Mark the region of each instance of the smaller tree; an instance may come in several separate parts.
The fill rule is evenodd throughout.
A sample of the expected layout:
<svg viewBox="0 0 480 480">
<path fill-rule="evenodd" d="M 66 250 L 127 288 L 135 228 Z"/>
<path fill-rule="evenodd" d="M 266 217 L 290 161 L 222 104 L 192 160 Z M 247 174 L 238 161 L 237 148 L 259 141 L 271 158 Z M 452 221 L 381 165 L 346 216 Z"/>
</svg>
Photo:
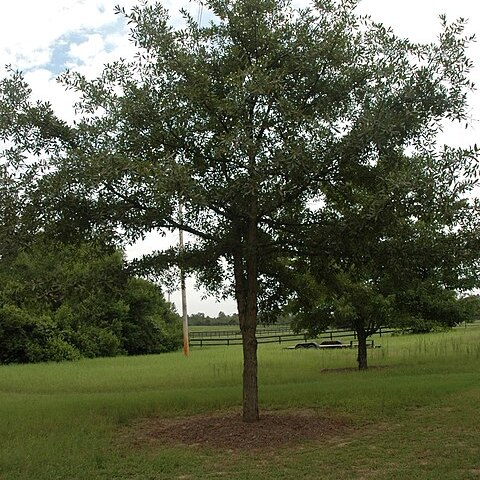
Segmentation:
<svg viewBox="0 0 480 480">
<path fill-rule="evenodd" d="M 466 320 L 469 316 L 468 310 L 464 307 L 454 291 L 429 283 L 412 282 L 409 286 L 403 286 L 404 290 L 390 289 L 382 282 L 376 284 L 370 281 L 354 280 L 353 273 L 338 272 L 335 276 L 335 285 L 330 284 L 328 290 L 320 288 L 317 293 L 311 292 L 308 304 L 304 300 L 296 301 L 296 315 L 293 324 L 295 330 L 307 330 L 311 336 L 317 336 L 326 329 L 331 327 L 352 329 L 356 333 L 358 350 L 357 359 L 359 369 L 364 370 L 368 368 L 367 355 L 368 338 L 386 326 L 401 328 L 416 333 L 424 333 L 436 328 L 450 328 Z"/>
<path fill-rule="evenodd" d="M 447 329 L 455 326 L 465 321 L 469 318 L 469 311 L 465 307 L 455 290 L 443 288 L 429 284 L 416 283 L 418 284 L 411 286 L 404 291 L 398 293 L 396 297 L 397 309 L 397 313 L 391 322 L 392 326 L 399 327 L 411 333 L 427 333 L 437 329 Z"/>
<path fill-rule="evenodd" d="M 478 286 L 478 218 L 475 214 L 476 203 L 465 198 L 474 184 L 463 168 L 461 155 L 457 155 L 457 163 L 452 161 L 452 151 L 446 151 L 444 158 L 428 159 L 416 157 L 404 157 L 394 162 L 373 164 L 368 167 L 369 183 L 358 181 L 338 186 L 323 209 L 317 215 L 319 221 L 302 244 L 311 250 L 306 258 L 298 257 L 295 263 L 300 277 L 297 281 L 297 297 L 292 305 L 297 314 L 295 325 L 296 329 L 305 328 L 315 335 L 330 326 L 348 327 L 356 331 L 358 342 L 358 364 L 360 370 L 367 369 L 367 338 L 386 325 L 426 332 L 436 326 L 451 327 L 465 320 L 467 311 L 462 305 L 455 290 L 466 290 Z M 326 240 L 320 256 L 315 250 L 317 237 Z"/>
<path fill-rule="evenodd" d="M 467 317 L 466 321 L 471 322 L 480 321 L 480 295 L 469 295 L 461 298 L 460 302 L 465 312 L 465 316 Z"/>
</svg>

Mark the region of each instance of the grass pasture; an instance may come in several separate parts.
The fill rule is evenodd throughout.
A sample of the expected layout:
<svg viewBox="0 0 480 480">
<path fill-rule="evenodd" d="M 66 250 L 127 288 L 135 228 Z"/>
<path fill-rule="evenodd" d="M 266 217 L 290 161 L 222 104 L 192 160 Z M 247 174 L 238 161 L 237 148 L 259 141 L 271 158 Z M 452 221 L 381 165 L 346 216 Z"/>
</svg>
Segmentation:
<svg viewBox="0 0 480 480">
<path fill-rule="evenodd" d="M 261 345 L 259 349 L 260 404 L 264 410 L 311 409 L 321 417 L 342 419 L 349 427 L 337 433 L 331 432 L 319 441 L 307 441 L 293 447 L 281 447 L 273 451 L 227 450 L 173 445 L 159 447 L 154 443 L 135 445 L 125 440 L 125 433 L 140 418 L 177 417 L 238 409 L 241 401 L 241 347 L 235 346 L 193 350 L 187 359 L 179 353 L 150 356 L 84 360 L 74 363 L 0 366 L 0 480 L 94 479 L 143 480 L 166 479 L 317 479 L 480 479 L 480 328 L 466 328 L 444 333 L 387 337 L 381 339 L 382 348 L 370 351 L 370 371 L 363 373 L 347 369 L 355 366 L 355 351 L 285 350 L 281 345 Z"/>
</svg>

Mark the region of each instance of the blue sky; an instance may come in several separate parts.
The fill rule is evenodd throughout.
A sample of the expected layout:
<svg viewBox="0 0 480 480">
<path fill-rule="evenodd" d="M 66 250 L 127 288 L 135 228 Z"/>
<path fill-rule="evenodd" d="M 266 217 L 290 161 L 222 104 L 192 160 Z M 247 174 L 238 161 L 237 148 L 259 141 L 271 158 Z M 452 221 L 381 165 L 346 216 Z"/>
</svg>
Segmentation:
<svg viewBox="0 0 480 480">
<path fill-rule="evenodd" d="M 122 32 L 123 28 L 123 19 L 120 17 L 116 17 L 116 22 L 106 25 L 100 29 L 82 29 L 75 31 L 67 32 L 63 34 L 52 44 L 48 61 L 41 66 L 56 76 L 61 74 L 67 67 L 75 64 L 86 65 L 86 61 L 81 58 L 75 57 L 72 47 L 74 45 L 81 45 L 87 43 L 89 39 L 96 36 L 100 36 L 105 39 L 104 52 L 110 54 L 114 52 L 116 44 L 108 40 L 110 36 Z"/>
<path fill-rule="evenodd" d="M 6 1 L 2 3 L 0 19 L 0 65 L 9 64 L 23 71 L 37 98 L 49 100 L 60 116 L 68 120 L 73 118 L 72 104 L 75 98 L 66 92 L 56 81 L 56 77 L 67 68 L 79 71 L 91 78 L 99 74 L 104 64 L 121 56 L 127 58 L 135 52 L 128 40 L 128 29 L 122 17 L 114 14 L 114 7 L 118 2 L 129 10 L 136 0 L 22 0 Z M 392 27 L 396 33 L 416 41 L 431 42 L 439 31 L 438 15 L 445 12 L 450 20 L 461 16 L 470 19 L 468 30 L 471 33 L 480 32 L 480 7 L 477 1 L 470 0 L 362 0 L 359 10 Z M 480 144 L 478 121 L 480 120 L 480 96 L 477 91 L 470 98 L 473 127 L 467 130 L 462 127 L 448 127 L 441 139 L 449 144 L 460 145 Z M 217 303 L 212 299 L 202 301 L 200 292 L 195 292 L 190 281 L 190 312 L 203 311 L 209 315 L 217 314 L 220 309 L 228 313 L 235 311 L 234 301 Z M 175 23 L 180 20 L 179 9 L 185 6 L 196 19 L 199 4 L 193 0 L 164 0 L 163 5 L 169 9 Z M 129 250 L 130 255 L 137 255 L 159 247 L 159 243 L 176 241 L 176 237 L 169 235 L 166 240 L 153 235 Z M 472 79 L 480 86 L 480 46 L 476 44 L 470 49 L 470 55 L 477 66 L 472 73 Z M 307 0 L 295 0 L 296 5 L 303 6 L 308 4 Z M 204 10 L 203 20 L 208 19 L 208 13 Z M 174 295 L 173 300 L 178 302 L 179 295 Z"/>
</svg>

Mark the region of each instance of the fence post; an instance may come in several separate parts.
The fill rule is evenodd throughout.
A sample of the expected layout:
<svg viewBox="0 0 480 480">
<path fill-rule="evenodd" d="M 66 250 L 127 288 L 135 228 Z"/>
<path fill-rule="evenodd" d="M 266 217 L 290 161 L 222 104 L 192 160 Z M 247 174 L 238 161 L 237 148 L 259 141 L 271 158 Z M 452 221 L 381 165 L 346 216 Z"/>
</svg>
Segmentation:
<svg viewBox="0 0 480 480">
<path fill-rule="evenodd" d="M 281 336 L 279 335 L 278 339 L 279 337 L 279 344 L 281 344 Z"/>
</svg>

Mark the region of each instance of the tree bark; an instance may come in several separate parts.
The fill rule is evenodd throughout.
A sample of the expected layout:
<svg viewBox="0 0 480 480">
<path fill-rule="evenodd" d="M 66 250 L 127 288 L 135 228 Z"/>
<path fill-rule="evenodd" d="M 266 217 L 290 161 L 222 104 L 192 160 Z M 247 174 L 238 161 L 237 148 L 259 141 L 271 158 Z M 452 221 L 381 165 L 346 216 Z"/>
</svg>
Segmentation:
<svg viewBox="0 0 480 480">
<path fill-rule="evenodd" d="M 242 334 L 243 348 L 243 421 L 252 423 L 259 420 L 258 392 L 257 369 L 258 369 L 256 332 L 257 322 L 258 266 L 256 243 L 256 233 L 257 225 L 252 223 L 248 228 L 246 247 L 243 251 L 237 251 L 234 256 L 235 290 L 239 317 L 240 329 Z"/>
<path fill-rule="evenodd" d="M 244 359 L 243 378 L 243 422 L 255 422 L 259 420 L 258 392 L 257 371 L 258 366 L 257 359 L 257 342 L 255 333 L 256 329 L 256 325 L 251 326 L 252 318 L 245 318 L 244 326 L 241 327 L 243 343 L 243 355 Z"/>
<path fill-rule="evenodd" d="M 357 361 L 359 370 L 368 370 L 367 357 L 367 335 L 365 330 L 362 326 L 361 328 L 357 328 L 358 350 Z"/>
</svg>

